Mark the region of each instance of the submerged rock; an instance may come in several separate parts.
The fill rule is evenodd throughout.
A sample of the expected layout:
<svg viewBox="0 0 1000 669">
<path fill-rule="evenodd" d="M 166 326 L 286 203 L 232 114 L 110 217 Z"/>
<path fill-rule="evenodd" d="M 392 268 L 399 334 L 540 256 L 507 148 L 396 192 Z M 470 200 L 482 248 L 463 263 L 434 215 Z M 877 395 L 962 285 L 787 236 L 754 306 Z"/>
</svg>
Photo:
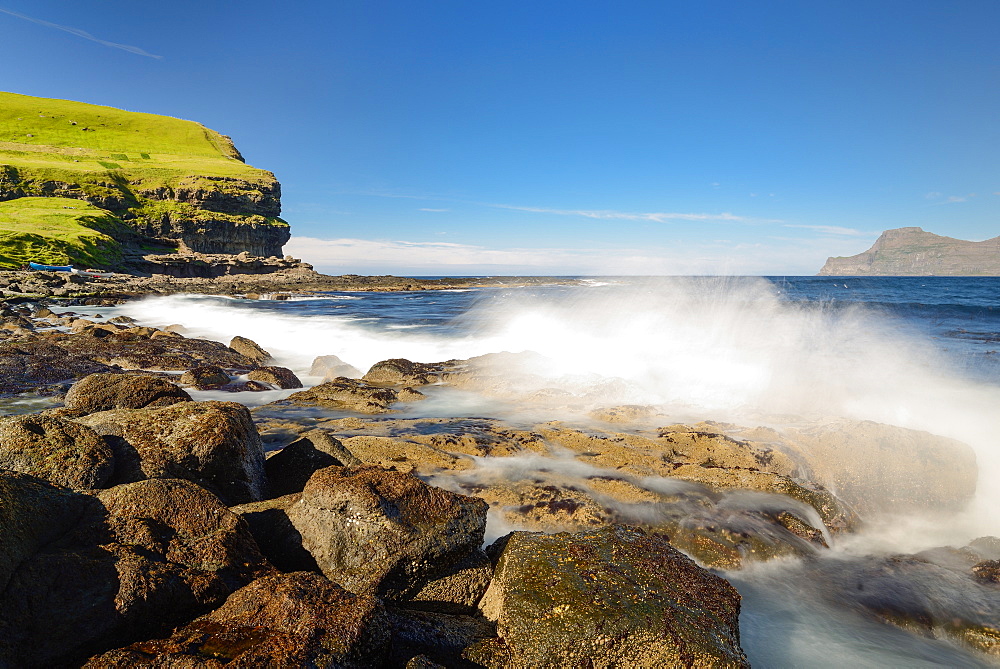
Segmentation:
<svg viewBox="0 0 1000 669">
<path fill-rule="evenodd" d="M 233 593 L 220 608 L 178 629 L 167 639 L 142 642 L 92 658 L 85 666 L 93 668 L 151 666 L 219 667 L 230 664 L 240 667 L 334 667 L 363 669 L 379 665 L 387 649 L 389 630 L 384 609 L 375 597 L 353 595 L 318 574 L 299 572 L 262 578 Z"/>
<path fill-rule="evenodd" d="M 516 532 L 498 541 L 499 556 L 493 580 L 480 605 L 484 616 L 496 623 L 498 637 L 480 642 L 465 650 L 466 657 L 487 667 L 536 666 L 720 666 L 749 667 L 739 644 L 740 595 L 726 581 L 702 569 L 670 545 L 665 536 L 617 525 L 587 533 L 546 535 Z"/>
<path fill-rule="evenodd" d="M 325 575 L 353 592 L 374 594 L 390 599 L 408 601 L 429 582 L 444 575 L 482 545 L 485 528 L 487 505 L 484 501 L 432 487 L 410 475 L 368 466 L 347 468 L 331 467 L 317 472 L 311 477 L 300 498 L 288 511 L 288 516 L 302 537 L 303 546 L 309 551 Z"/>
<path fill-rule="evenodd" d="M 920 431 L 867 421 L 856 421 L 844 419 L 807 429 L 787 430 L 783 437 L 804 456 L 815 480 L 837 491 L 838 496 L 864 515 L 924 510 L 960 509 L 975 495 L 978 472 L 975 454 L 971 447 L 959 441 Z"/>
</svg>

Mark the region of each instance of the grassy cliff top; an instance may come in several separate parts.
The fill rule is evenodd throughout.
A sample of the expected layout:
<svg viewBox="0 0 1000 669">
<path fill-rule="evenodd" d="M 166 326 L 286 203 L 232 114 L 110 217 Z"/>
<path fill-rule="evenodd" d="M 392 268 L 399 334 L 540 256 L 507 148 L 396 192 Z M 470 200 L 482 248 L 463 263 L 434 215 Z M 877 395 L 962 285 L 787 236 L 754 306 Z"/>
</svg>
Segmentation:
<svg viewBox="0 0 1000 669">
<path fill-rule="evenodd" d="M 252 181 L 266 181 L 274 178 L 270 173 L 246 165 L 228 137 L 192 121 L 77 102 L 33 97 L 0 91 L 0 165 L 8 165 L 40 174 L 62 172 L 103 173 L 120 171 L 144 181 L 165 182 L 178 175 L 204 175 L 234 177 Z"/>
<path fill-rule="evenodd" d="M 28 197 L 0 203 L 0 267 L 17 268 L 31 261 L 57 265 L 72 264 L 100 267 L 112 265 L 121 259 L 121 245 L 111 235 L 127 228 L 118 218 L 104 210 L 85 202 L 63 198 Z"/>
</svg>

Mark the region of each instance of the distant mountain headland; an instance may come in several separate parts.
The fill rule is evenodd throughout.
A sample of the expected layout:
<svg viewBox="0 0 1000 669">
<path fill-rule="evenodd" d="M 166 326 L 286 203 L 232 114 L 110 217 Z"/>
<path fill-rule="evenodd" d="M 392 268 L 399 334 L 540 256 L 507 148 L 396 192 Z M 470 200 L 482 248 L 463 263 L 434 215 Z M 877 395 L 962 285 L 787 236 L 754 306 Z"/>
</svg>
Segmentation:
<svg viewBox="0 0 1000 669">
<path fill-rule="evenodd" d="M 848 257 L 830 257 L 817 275 L 827 275 L 934 276 L 1000 276 L 1000 236 L 978 242 L 950 238 L 925 231 L 919 227 L 905 227 L 885 231 L 869 250 L 857 255 Z"/>
<path fill-rule="evenodd" d="M 48 264 L 80 264 L 111 269 L 153 267 L 149 253 L 174 255 L 223 254 L 277 258 L 290 235 L 288 224 L 280 218 L 280 186 L 272 173 L 247 165 L 229 138 L 196 122 L 81 103 L 0 92 L 0 267 L 17 267 L 30 260 Z"/>
</svg>

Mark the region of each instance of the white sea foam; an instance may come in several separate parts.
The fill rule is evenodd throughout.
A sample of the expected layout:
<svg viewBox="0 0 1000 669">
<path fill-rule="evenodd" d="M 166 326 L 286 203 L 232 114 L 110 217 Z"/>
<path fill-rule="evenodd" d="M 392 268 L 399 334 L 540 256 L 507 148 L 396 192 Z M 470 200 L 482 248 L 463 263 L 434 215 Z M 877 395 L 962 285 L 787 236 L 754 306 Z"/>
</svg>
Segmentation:
<svg viewBox="0 0 1000 669">
<path fill-rule="evenodd" d="M 315 356 L 333 354 L 363 371 L 379 360 L 401 357 L 421 362 L 460 359 L 498 351 L 535 351 L 546 358 L 531 364 L 535 387 L 562 388 L 580 398 L 591 392 L 598 401 L 656 405 L 671 415 L 770 425 L 834 416 L 872 420 L 965 440 L 977 450 L 983 481 L 968 533 L 1000 533 L 1000 519 L 992 511 L 1000 501 L 1000 487 L 991 484 L 1000 472 L 995 434 L 1000 434 L 1000 388 L 971 382 L 950 371 L 937 348 L 880 312 L 815 303 L 803 304 L 781 300 L 777 287 L 762 278 L 664 280 L 556 291 L 506 292 L 504 299 L 485 299 L 475 304 L 448 335 L 428 328 L 398 329 L 380 326 L 378 321 L 257 310 L 233 300 L 187 296 L 153 297 L 126 305 L 121 312 L 151 324 L 183 323 L 194 333 L 225 341 L 237 334 L 252 338 L 277 357 L 278 362 L 305 374 Z"/>
</svg>

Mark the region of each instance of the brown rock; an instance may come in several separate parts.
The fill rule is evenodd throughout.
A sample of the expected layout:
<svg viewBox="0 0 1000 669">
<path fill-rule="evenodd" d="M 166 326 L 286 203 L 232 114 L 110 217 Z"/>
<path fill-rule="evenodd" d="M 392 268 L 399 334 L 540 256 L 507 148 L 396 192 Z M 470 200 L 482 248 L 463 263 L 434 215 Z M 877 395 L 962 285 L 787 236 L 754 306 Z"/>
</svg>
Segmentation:
<svg viewBox="0 0 1000 669">
<path fill-rule="evenodd" d="M 79 419 L 100 434 L 118 438 L 111 441 L 116 453 L 116 481 L 125 482 L 153 478 L 178 478 L 192 481 L 213 492 L 229 504 L 235 504 L 259 500 L 265 496 L 264 454 L 260 439 L 248 410 L 240 403 L 207 401 L 203 402 L 188 402 L 157 408 L 101 412 Z"/>
<path fill-rule="evenodd" d="M 293 394 L 284 400 L 277 401 L 271 404 L 279 406 L 283 405 L 318 406 L 330 409 L 371 414 L 388 413 L 393 411 L 388 407 L 399 399 L 396 391 L 388 388 L 374 387 L 357 380 L 340 377 L 336 379 Z"/>
<path fill-rule="evenodd" d="M 141 665 L 185 667 L 332 667 L 364 669 L 379 665 L 388 645 L 389 631 L 383 607 L 374 597 L 353 595 L 315 573 L 299 572 L 264 577 L 233 593 L 220 608 L 179 629 L 168 639 L 143 642 L 93 658 L 84 666 L 95 668 L 118 667 L 123 669 Z"/>
<path fill-rule="evenodd" d="M 0 468 L 19 472 L 47 480 L 52 483 L 80 490 L 105 487 L 114 470 L 114 455 L 108 444 L 91 429 L 66 419 L 38 414 L 0 418 Z"/>
<path fill-rule="evenodd" d="M 30 529 L 3 528 L 1 543 L 7 547 L 13 537 L 15 546 L 1 550 L 12 570 L 0 597 L 0 656 L 7 665 L 32 667 L 78 665 L 92 654 L 169 632 L 171 628 L 218 606 L 233 590 L 270 571 L 244 524 L 215 497 L 194 484 L 182 481 L 143 481 L 106 490 L 95 496 L 60 491 L 36 480 L 0 472 L 0 493 L 15 510 L 31 509 L 25 517 L 14 519 L 18 526 Z M 51 527 L 37 528 L 42 519 L 47 519 Z"/>
<path fill-rule="evenodd" d="M 339 441 L 326 431 L 317 429 L 306 432 L 298 439 L 268 457 L 264 465 L 269 485 L 269 496 L 276 497 L 301 492 L 312 475 L 320 469 L 331 466 L 348 466 L 362 463 Z"/>
<path fill-rule="evenodd" d="M 544 535 L 516 532 L 501 540 L 502 549 L 492 583 L 480 605 L 485 617 L 496 622 L 498 638 L 483 641 L 467 649 L 464 656 L 487 667 L 554 666 L 749 667 L 739 644 L 739 594 L 726 581 L 702 569 L 670 545 L 664 536 L 621 526 L 612 526 L 591 533 Z"/>
<path fill-rule="evenodd" d="M 248 375 L 248 380 L 269 384 L 280 389 L 287 389 L 302 388 L 303 386 L 301 382 L 293 372 L 287 368 L 274 366 L 264 366 L 251 371 Z"/>
<path fill-rule="evenodd" d="M 97 373 L 88 376 L 76 382 L 67 393 L 65 400 L 65 406 L 70 409 L 90 413 L 114 409 L 136 409 L 148 407 L 159 407 L 191 401 L 191 397 L 182 389 L 170 382 L 156 376 L 107 373 Z"/>
<path fill-rule="evenodd" d="M 375 363 L 362 378 L 367 382 L 379 385 L 392 385 L 415 386 L 424 385 L 439 382 L 446 369 L 440 364 L 433 364 L 415 363 L 405 359 L 391 359 Z"/>
<path fill-rule="evenodd" d="M 240 336 L 236 336 L 230 341 L 229 348 L 258 364 L 265 362 L 273 357 L 253 341 L 247 338 Z"/>
<path fill-rule="evenodd" d="M 429 486 L 413 476 L 374 467 L 363 466 L 351 468 L 330 467 L 316 472 L 305 487 L 300 500 L 289 509 L 289 518 L 302 536 L 303 544 L 326 575 L 353 592 L 374 594 L 391 599 L 407 600 L 432 580 L 439 577 L 481 545 L 485 528 L 487 504 L 479 499 L 449 492 Z"/>
<path fill-rule="evenodd" d="M 215 388 L 226 385 L 230 382 L 230 376 L 222 369 L 215 366 L 200 366 L 188 370 L 183 373 L 179 379 L 182 384 L 195 386 L 201 389 Z"/>
</svg>

